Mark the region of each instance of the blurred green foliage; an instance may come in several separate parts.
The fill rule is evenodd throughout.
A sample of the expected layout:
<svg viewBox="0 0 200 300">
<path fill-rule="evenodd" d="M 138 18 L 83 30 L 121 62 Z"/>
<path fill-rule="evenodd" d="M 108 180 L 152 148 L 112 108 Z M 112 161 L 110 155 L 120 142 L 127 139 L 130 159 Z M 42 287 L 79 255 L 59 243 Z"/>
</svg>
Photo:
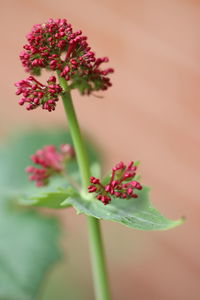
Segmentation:
<svg viewBox="0 0 200 300">
<path fill-rule="evenodd" d="M 19 193 L 33 187 L 33 184 L 30 184 L 24 171 L 25 167 L 30 164 L 29 156 L 46 144 L 52 144 L 59 145 L 71 139 L 63 130 L 57 131 L 36 130 L 29 132 L 16 134 L 13 138 L 8 139 L 8 142 L 2 145 L 0 149 L 0 299 L 5 300 L 24 300 L 35 299 L 37 293 L 43 278 L 50 266 L 60 258 L 59 241 L 59 236 L 60 232 L 59 225 L 55 218 L 43 216 L 35 211 L 25 208 L 20 207 L 16 201 Z"/>
<path fill-rule="evenodd" d="M 46 130 L 41 129 L 18 132 L 7 139 L 7 141 L 0 146 L 0 300 L 27 300 L 36 299 L 42 285 L 42 281 L 45 277 L 46 273 L 50 266 L 60 258 L 61 254 L 59 247 L 59 238 L 61 229 L 58 222 L 55 218 L 42 215 L 28 206 L 28 204 L 34 204 L 38 206 L 57 208 L 62 201 L 66 199 L 67 187 L 66 181 L 58 178 L 52 180 L 50 186 L 38 189 L 34 185 L 34 183 L 29 181 L 24 169 L 31 164 L 30 155 L 34 154 L 36 150 L 40 149 L 46 145 L 52 145 L 59 146 L 64 143 L 72 143 L 69 133 L 60 128 Z M 78 180 L 78 168 L 75 160 L 68 165 L 68 170 L 74 174 Z M 91 162 L 97 160 L 97 156 L 94 150 L 87 144 L 87 148 Z M 54 290 L 60 290 L 60 285 L 55 278 L 51 287 L 54 286 Z M 19 201 L 24 194 L 23 202 Z M 48 297 L 52 294 L 52 289 Z"/>
<path fill-rule="evenodd" d="M 16 134 L 0 147 L 0 300 L 30 300 L 38 298 L 38 292 L 42 284 L 42 280 L 50 266 L 60 258 L 59 241 L 60 228 L 56 219 L 42 215 L 29 206 L 34 206 L 54 208 L 64 208 L 68 206 L 74 206 L 77 212 L 92 216 L 100 219 L 109 220 L 120 223 L 129 227 L 142 230 L 162 230 L 174 227 L 182 223 L 182 220 L 173 221 L 164 217 L 156 210 L 151 205 L 149 198 L 149 189 L 145 187 L 138 193 L 138 199 L 119 199 L 112 197 L 111 203 L 105 206 L 100 201 L 96 201 L 94 197 L 85 193 L 79 193 L 73 190 L 66 180 L 58 177 L 52 179 L 49 186 L 40 188 L 34 187 L 34 183 L 28 181 L 27 174 L 23 171 L 27 166 L 31 164 L 30 155 L 45 145 L 52 145 L 59 146 L 64 143 L 72 143 L 70 136 L 65 130 L 59 129 L 51 130 L 34 130 Z M 39 298 L 51 300 L 56 299 L 62 300 L 66 299 L 66 293 L 68 299 L 75 299 L 70 297 L 71 292 L 78 299 L 82 299 L 80 289 L 70 286 L 66 287 L 61 271 L 57 276 L 48 277 L 53 284 L 48 285 L 43 296 L 40 291 Z M 93 176 L 99 177 L 100 172 L 99 157 L 87 142 L 87 148 L 91 165 L 91 172 Z M 80 181 L 77 165 L 75 159 L 67 167 L 68 171 L 74 178 Z M 85 299 L 89 299 L 90 291 L 88 295 Z M 104 179 L 109 180 L 109 176 Z M 61 287 L 63 281 L 63 287 Z"/>
</svg>

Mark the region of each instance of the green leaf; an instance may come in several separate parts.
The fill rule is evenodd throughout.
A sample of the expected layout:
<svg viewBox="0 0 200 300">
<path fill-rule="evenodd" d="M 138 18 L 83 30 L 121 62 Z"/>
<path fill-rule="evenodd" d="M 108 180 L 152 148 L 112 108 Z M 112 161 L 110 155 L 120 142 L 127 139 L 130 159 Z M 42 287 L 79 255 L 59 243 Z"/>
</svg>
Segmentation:
<svg viewBox="0 0 200 300">
<path fill-rule="evenodd" d="M 61 208 L 65 208 L 70 206 L 70 204 L 62 205 L 61 207 L 61 203 L 68 198 L 71 194 L 68 190 L 65 190 L 58 188 L 56 190 L 51 192 L 39 191 L 38 194 L 31 196 L 28 198 L 24 197 L 23 199 L 21 198 L 20 197 L 19 203 L 21 204 L 35 206 L 40 207 L 44 207 L 56 209 Z"/>
<path fill-rule="evenodd" d="M 68 198 L 73 196 L 75 192 L 74 189 L 69 186 L 67 186 L 66 182 L 62 182 L 61 180 L 53 180 L 51 181 L 54 182 L 47 186 L 41 187 L 33 187 L 32 189 L 28 189 L 28 191 L 21 196 L 19 198 L 19 203 L 24 205 L 28 205 L 40 207 L 44 207 L 51 208 L 55 209 L 64 208 L 71 206 L 67 201 L 64 205 L 62 203 Z"/>
<path fill-rule="evenodd" d="M 0 299 L 5 300 L 31 300 L 35 299 L 42 282 L 41 282 L 44 276 L 49 269 L 60 257 L 60 252 L 57 245 L 58 243 L 59 229 L 57 221 L 53 218 L 45 217 L 40 215 L 36 212 L 32 211 L 28 211 L 17 206 L 13 197 L 3 196 L 1 194 L 0 199 L 0 280 Z"/>
<path fill-rule="evenodd" d="M 81 197 L 75 196 L 67 199 L 66 202 L 67 202 L 74 206 L 77 211 L 77 213 L 81 213 L 101 219 L 117 222 L 132 228 L 149 231 L 150 230 L 166 230 L 175 227 L 183 222 L 183 218 L 175 221 L 168 219 L 163 216 L 155 209 L 150 205 L 149 198 L 149 188 L 145 187 L 140 191 L 138 193 L 138 198 L 134 199 L 119 199 L 113 197 L 111 202 L 106 206 L 95 198 L 91 199 L 86 196 Z"/>
<path fill-rule="evenodd" d="M 67 182 L 65 178 L 61 178 L 58 176 L 56 177 L 51 179 L 48 185 L 43 187 L 33 187 L 28 189 L 26 193 L 25 191 L 22 196 L 19 197 L 19 202 L 24 205 L 29 205 L 34 206 L 51 208 L 56 209 L 60 209 L 65 208 L 71 206 L 71 205 L 67 200 L 72 197 L 75 197 L 80 194 Z M 92 174 L 94 174 L 99 177 L 100 175 L 100 165 L 97 163 L 95 163 L 91 165 L 91 170 Z M 77 176 L 76 180 L 78 181 L 80 179 L 78 173 L 77 173 L 72 174 L 74 178 Z"/>
</svg>

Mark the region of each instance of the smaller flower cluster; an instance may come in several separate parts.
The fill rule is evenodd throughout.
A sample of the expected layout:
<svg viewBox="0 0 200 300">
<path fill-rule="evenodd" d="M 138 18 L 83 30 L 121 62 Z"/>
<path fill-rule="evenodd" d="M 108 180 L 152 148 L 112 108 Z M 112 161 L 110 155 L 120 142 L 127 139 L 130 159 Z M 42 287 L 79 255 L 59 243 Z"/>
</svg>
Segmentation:
<svg viewBox="0 0 200 300">
<path fill-rule="evenodd" d="M 37 80 L 32 76 L 29 76 L 26 80 L 22 80 L 18 82 L 14 83 L 17 88 L 17 90 L 16 95 L 22 95 L 22 97 L 18 102 L 20 105 L 24 105 L 24 103 L 27 103 L 26 109 L 28 110 L 32 110 L 40 106 L 44 109 L 51 111 L 55 110 L 56 102 L 59 100 L 58 95 L 61 94 L 62 90 L 61 86 L 58 84 L 56 84 L 56 77 L 54 76 L 48 77 L 50 78 L 46 81 L 48 85 L 44 85 Z"/>
<path fill-rule="evenodd" d="M 76 155 L 72 146 L 68 144 L 64 144 L 60 146 L 60 151 L 57 151 L 55 147 L 51 145 L 46 146 L 39 150 L 33 155 L 31 157 L 32 162 L 40 166 L 42 168 L 36 168 L 33 166 L 29 166 L 26 168 L 26 172 L 30 174 L 29 179 L 30 180 L 36 181 L 36 186 L 41 187 L 39 186 L 43 186 L 47 184 L 49 179 L 51 175 L 62 173 L 64 170 L 65 165 L 66 161 L 70 160 L 71 159 Z"/>
<path fill-rule="evenodd" d="M 91 193 L 95 192 L 96 194 L 96 198 L 106 205 L 111 201 L 111 196 L 124 199 L 135 198 L 139 197 L 136 195 L 135 190 L 141 190 L 142 188 L 141 184 L 137 181 L 133 180 L 136 174 L 136 171 L 137 167 L 135 166 L 133 161 L 132 161 L 128 164 L 127 168 L 126 165 L 122 162 L 118 163 L 112 170 L 112 174 L 110 179 L 109 182 L 104 185 L 98 178 L 92 177 L 90 179 L 91 184 L 88 188 L 88 192 Z"/>
</svg>

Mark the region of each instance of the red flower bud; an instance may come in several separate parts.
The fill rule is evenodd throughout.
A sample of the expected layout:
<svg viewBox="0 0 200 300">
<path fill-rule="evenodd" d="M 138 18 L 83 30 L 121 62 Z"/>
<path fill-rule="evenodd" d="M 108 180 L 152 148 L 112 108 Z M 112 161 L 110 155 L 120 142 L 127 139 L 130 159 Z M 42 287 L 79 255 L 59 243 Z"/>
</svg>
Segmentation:
<svg viewBox="0 0 200 300">
<path fill-rule="evenodd" d="M 102 202 L 106 205 L 110 202 L 112 197 L 111 196 L 118 198 L 126 199 L 127 198 L 137 198 L 138 196 L 134 192 L 134 190 L 141 190 L 142 188 L 141 184 L 137 181 L 131 179 L 133 179 L 135 175 L 136 167 L 133 162 L 130 162 L 126 168 L 126 166 L 123 162 L 119 162 L 112 170 L 112 174 L 109 182 L 105 185 L 98 179 L 94 177 L 89 178 L 91 183 L 93 184 L 88 187 L 88 190 L 90 193 L 95 192 L 96 194 L 96 198 Z"/>
<path fill-rule="evenodd" d="M 47 184 L 50 177 L 51 176 L 57 173 L 61 173 L 64 169 L 64 163 L 66 160 L 66 153 L 57 151 L 55 147 L 52 145 L 48 145 L 37 151 L 31 157 L 32 162 L 40 166 L 40 168 L 37 168 L 33 166 L 28 166 L 25 170 L 26 172 L 31 174 L 29 177 L 30 180 L 36 181 L 36 186 L 42 186 Z M 62 149 L 64 146 L 72 151 L 71 149 L 71 145 L 62 145 Z"/>
</svg>

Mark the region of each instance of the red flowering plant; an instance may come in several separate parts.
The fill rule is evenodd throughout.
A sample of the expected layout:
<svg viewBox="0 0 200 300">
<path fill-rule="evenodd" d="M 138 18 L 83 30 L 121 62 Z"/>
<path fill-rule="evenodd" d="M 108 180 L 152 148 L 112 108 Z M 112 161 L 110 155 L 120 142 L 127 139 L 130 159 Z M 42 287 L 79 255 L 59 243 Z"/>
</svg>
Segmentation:
<svg viewBox="0 0 200 300">
<path fill-rule="evenodd" d="M 50 143 L 31 156 L 32 165 L 25 168 L 30 180 L 35 182 L 38 192 L 23 196 L 23 204 L 61 209 L 72 205 L 77 212 L 87 215 L 89 235 L 90 240 L 96 297 L 99 300 L 111 300 L 109 291 L 100 226 L 100 220 L 109 220 L 120 223 L 129 227 L 141 230 L 164 230 L 175 227 L 181 223 L 182 219 L 175 221 L 170 220 L 164 217 L 155 209 L 151 205 L 149 199 L 149 189 L 140 182 L 140 177 L 136 174 L 138 163 L 131 161 L 126 165 L 122 162 L 117 163 L 106 177 L 101 177 L 96 161 L 91 164 L 78 122 L 71 96 L 71 89 L 78 89 L 82 95 L 89 95 L 95 91 L 105 91 L 112 85 L 109 76 L 113 72 L 112 68 L 103 68 L 104 63 L 108 62 L 108 57 L 98 58 L 91 49 L 86 38 L 80 30 L 74 32 L 71 25 L 64 19 L 54 20 L 50 19 L 45 23 L 34 25 L 31 31 L 27 36 L 27 42 L 24 46 L 20 58 L 26 72 L 31 73 L 27 78 L 16 83 L 17 90 L 15 94 L 20 95 L 19 105 L 25 106 L 28 111 L 41 107 L 50 112 L 54 111 L 60 98 L 62 99 L 72 140 L 71 145 L 63 138 L 62 144 L 58 149 Z M 44 68 L 52 73 L 48 80 L 46 85 L 36 79 Z M 72 168 L 73 161 L 78 167 L 78 171 Z"/>
</svg>

